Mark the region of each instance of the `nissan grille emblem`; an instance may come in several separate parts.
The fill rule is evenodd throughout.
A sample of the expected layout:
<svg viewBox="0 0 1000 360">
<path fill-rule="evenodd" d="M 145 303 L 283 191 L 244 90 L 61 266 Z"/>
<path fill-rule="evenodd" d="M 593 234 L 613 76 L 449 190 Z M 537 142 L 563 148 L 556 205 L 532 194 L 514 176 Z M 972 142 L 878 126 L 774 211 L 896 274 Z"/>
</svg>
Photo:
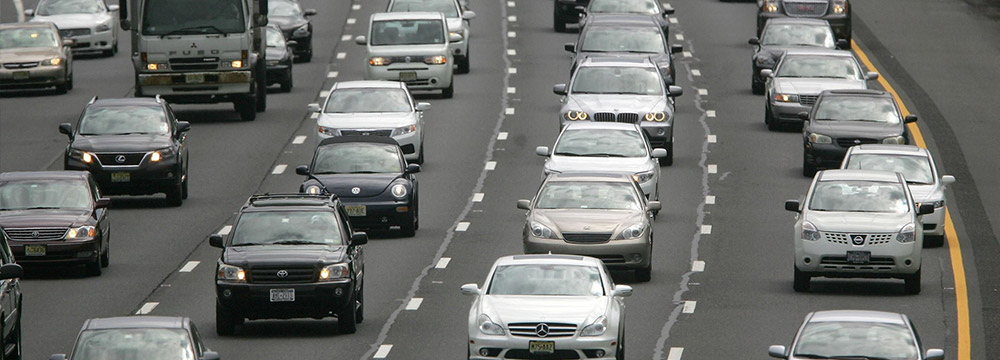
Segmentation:
<svg viewBox="0 0 1000 360">
<path fill-rule="evenodd" d="M 584 228 L 582 229 L 586 230 L 590 230 L 592 228 L 588 225 L 586 225 L 582 227 Z"/>
<path fill-rule="evenodd" d="M 125 163 L 126 159 L 127 158 L 123 155 L 118 155 L 115 157 L 115 161 L 120 164 L 123 163 Z"/>
<path fill-rule="evenodd" d="M 40 235 L 38 231 L 32 231 L 31 233 L 31 237 L 34 238 L 40 237 L 38 236 Z"/>
<path fill-rule="evenodd" d="M 866 235 L 851 235 L 851 240 L 854 245 L 858 245 L 859 246 L 864 244 L 866 239 Z"/>
<path fill-rule="evenodd" d="M 861 144 L 861 140 L 859 139 L 855 139 L 854 142 L 854 144 Z"/>
<path fill-rule="evenodd" d="M 404 59 L 404 60 L 406 63 L 410 63 L 412 60 L 411 56 L 406 56 Z"/>
<path fill-rule="evenodd" d="M 352 194 L 359 194 L 361 191 L 362 190 L 358 187 L 353 187 L 351 190 Z"/>
<path fill-rule="evenodd" d="M 544 323 L 541 323 L 536 326 L 536 334 L 540 337 L 544 338 L 548 335 L 550 330 L 548 325 Z"/>
<path fill-rule="evenodd" d="M 276 274 L 277 277 L 280 278 L 287 278 L 288 276 L 289 275 L 287 270 L 279 270 Z"/>
</svg>

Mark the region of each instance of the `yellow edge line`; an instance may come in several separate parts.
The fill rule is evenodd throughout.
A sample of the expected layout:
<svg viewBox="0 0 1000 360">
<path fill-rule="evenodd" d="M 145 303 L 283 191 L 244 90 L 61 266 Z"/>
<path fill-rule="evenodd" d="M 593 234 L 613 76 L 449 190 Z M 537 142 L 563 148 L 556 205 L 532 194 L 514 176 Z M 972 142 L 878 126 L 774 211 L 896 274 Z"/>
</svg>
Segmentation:
<svg viewBox="0 0 1000 360">
<path fill-rule="evenodd" d="M 962 255 L 958 238 L 950 213 L 946 207 L 944 220 L 945 232 L 948 243 L 955 285 L 956 305 L 957 311 L 958 349 L 957 360 L 969 360 L 971 346 L 967 286 Z M 879 76 L 878 81 L 886 91 L 892 95 L 899 107 L 903 116 L 910 115 L 908 110 L 898 94 L 883 76 Z M 909 123 L 908 128 L 917 146 L 926 149 L 926 143 L 916 123 Z M 878 72 L 874 65 L 852 39 L 851 43 L 852 48 L 859 58 L 870 70 Z"/>
</svg>

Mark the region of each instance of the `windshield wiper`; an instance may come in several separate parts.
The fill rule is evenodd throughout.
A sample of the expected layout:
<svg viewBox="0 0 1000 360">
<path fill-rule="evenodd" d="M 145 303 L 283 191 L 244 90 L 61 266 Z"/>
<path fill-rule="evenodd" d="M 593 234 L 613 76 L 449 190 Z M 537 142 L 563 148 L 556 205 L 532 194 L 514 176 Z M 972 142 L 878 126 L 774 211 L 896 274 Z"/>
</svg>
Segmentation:
<svg viewBox="0 0 1000 360">
<path fill-rule="evenodd" d="M 804 354 L 794 354 L 793 357 L 799 357 L 811 359 L 854 359 L 877 360 L 888 360 L 888 358 L 872 356 L 860 355 L 832 355 Z"/>
<path fill-rule="evenodd" d="M 588 153 L 590 154 L 585 154 L 585 156 L 589 156 L 614 157 L 626 157 L 626 156 L 622 154 L 608 153 Z"/>
<path fill-rule="evenodd" d="M 112 133 L 102 134 L 105 135 L 125 135 L 144 134 L 151 134 L 148 132 L 122 132 L 118 133 Z"/>
<path fill-rule="evenodd" d="M 62 207 L 46 206 L 38 206 L 34 207 L 29 207 L 17 209 L 20 210 L 35 210 L 62 209 Z"/>
<path fill-rule="evenodd" d="M 381 173 L 383 172 L 377 171 L 352 171 L 351 174 L 376 174 Z"/>
<path fill-rule="evenodd" d="M 247 243 L 234 243 L 229 246 L 232 247 L 251 246 L 262 245 L 266 245 L 263 243 L 259 243 L 249 242 Z"/>
<path fill-rule="evenodd" d="M 587 156 L 584 154 L 568 152 L 556 152 L 552 155 L 569 156 Z"/>
<path fill-rule="evenodd" d="M 184 34 L 203 34 L 207 33 L 206 31 L 196 32 L 196 30 L 210 30 L 215 33 L 225 35 L 223 36 L 228 36 L 228 33 L 212 25 L 203 25 L 199 26 L 187 27 L 179 29 L 173 30 L 162 35 L 160 35 L 161 39 L 171 35 Z"/>
<path fill-rule="evenodd" d="M 319 243 L 311 241 L 305 240 L 282 240 L 280 241 L 276 241 L 271 243 L 271 244 L 280 245 L 303 245 L 316 244 L 318 245 L 323 243 Z"/>
</svg>

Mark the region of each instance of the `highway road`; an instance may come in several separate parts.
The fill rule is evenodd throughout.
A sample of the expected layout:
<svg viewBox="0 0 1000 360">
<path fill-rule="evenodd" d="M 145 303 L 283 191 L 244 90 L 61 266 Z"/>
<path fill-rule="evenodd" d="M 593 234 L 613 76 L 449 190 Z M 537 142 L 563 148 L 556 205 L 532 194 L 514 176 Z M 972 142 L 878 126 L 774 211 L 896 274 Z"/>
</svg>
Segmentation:
<svg viewBox="0 0 1000 360">
<path fill-rule="evenodd" d="M 396 238 L 394 234 L 375 234 L 366 248 L 366 315 L 356 334 L 337 335 L 335 320 L 253 321 L 232 337 L 220 338 L 214 334 L 214 266 L 220 250 L 208 247 L 207 235 L 223 230 L 250 193 L 294 192 L 303 178 L 294 174 L 294 166 L 308 163 L 317 142 L 314 121 L 305 107 L 338 80 L 362 79 L 364 49 L 349 39 L 366 32 L 368 16 L 385 8 L 386 0 L 346 1 L 300 0 L 304 8 L 316 8 L 313 62 L 295 65 L 295 88 L 289 93 L 270 92 L 267 111 L 252 122 L 241 122 L 229 106 L 175 106 L 179 119 L 190 121 L 191 195 L 181 208 L 163 207 L 161 197 L 115 197 L 112 209 L 112 265 L 99 277 L 82 276 L 83 269 L 29 268 L 23 285 L 25 359 L 38 359 L 69 351 L 81 324 L 88 318 L 142 313 L 190 316 L 223 359 L 459 359 L 466 350 L 469 299 L 458 292 L 460 284 L 482 282 L 495 258 L 520 252 L 524 212 L 515 208 L 516 199 L 531 198 L 539 184 L 543 159 L 534 155 L 534 147 L 554 143 L 560 99 L 551 92 L 552 84 L 568 82 L 570 58 L 561 45 L 577 36 L 552 31 L 551 0 L 469 0 L 474 11 L 471 74 L 457 75 L 455 98 L 444 100 L 436 94 L 417 96 L 434 105 L 427 113 L 427 160 L 421 173 L 421 226 L 415 238 Z M 990 2 L 967 0 L 853 0 L 855 49 L 882 78 L 874 87 L 892 88 L 909 111 L 919 115 L 919 135 L 936 156 L 941 172 L 959 178 L 949 191 L 952 230 L 946 247 L 924 250 L 923 292 L 904 296 L 900 280 L 816 280 L 809 294 L 792 292 L 792 214 L 783 210 L 782 201 L 803 196 L 810 180 L 801 176 L 801 135 L 795 132 L 768 132 L 763 123 L 763 97 L 751 95 L 748 39 L 754 34 L 755 4 L 699 0 L 669 0 L 676 11 L 670 34 L 686 51 L 676 57 L 680 84 L 686 93 L 677 100 L 675 165 L 663 169 L 660 186 L 664 208 L 655 224 L 653 279 L 647 283 L 633 283 L 630 273 L 616 274 L 616 281 L 636 287 L 627 301 L 626 347 L 629 359 L 763 359 L 770 344 L 788 344 L 806 312 L 827 309 L 872 309 L 906 313 L 915 321 L 925 346 L 945 349 L 949 359 L 996 359 L 1000 353 L 1000 215 L 1000 161 L 989 148 L 1000 134 L 997 127 L 1000 29 Z M 132 96 L 132 72 L 126 36 L 120 53 L 112 58 L 76 58 L 76 87 L 64 96 L 43 92 L 7 93 L 0 97 L 0 171 L 60 170 L 66 138 L 57 132 L 58 123 L 75 121 L 89 98 Z M 0 0 L 0 22 L 17 21 L 11 0 Z"/>
</svg>

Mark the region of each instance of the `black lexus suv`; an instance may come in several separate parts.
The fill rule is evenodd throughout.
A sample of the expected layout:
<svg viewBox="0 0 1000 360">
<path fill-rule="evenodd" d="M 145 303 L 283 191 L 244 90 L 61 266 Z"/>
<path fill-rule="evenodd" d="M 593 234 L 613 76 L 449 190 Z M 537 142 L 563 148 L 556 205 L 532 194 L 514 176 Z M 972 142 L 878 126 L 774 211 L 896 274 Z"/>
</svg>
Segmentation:
<svg viewBox="0 0 1000 360">
<path fill-rule="evenodd" d="M 216 329 L 220 336 L 232 335 L 245 320 L 337 317 L 339 333 L 355 333 L 357 324 L 363 321 L 364 258 L 362 246 L 368 242 L 367 234 L 353 231 L 343 206 L 337 196 L 301 194 L 265 194 L 251 196 L 239 211 L 231 232 L 225 236 L 217 234 L 210 235 L 210 246 L 224 249 L 217 264 L 216 280 Z"/>
<path fill-rule="evenodd" d="M 75 130 L 70 123 L 59 124 L 59 131 L 70 138 L 64 157 L 64 169 L 69 170 L 84 170 L 92 173 L 102 192 L 107 195 L 148 195 L 165 192 L 167 204 L 179 207 L 188 194 L 188 150 L 186 144 L 186 133 L 190 128 L 189 122 L 177 120 L 166 101 L 157 98 L 92 99 L 81 114 Z"/>
</svg>

